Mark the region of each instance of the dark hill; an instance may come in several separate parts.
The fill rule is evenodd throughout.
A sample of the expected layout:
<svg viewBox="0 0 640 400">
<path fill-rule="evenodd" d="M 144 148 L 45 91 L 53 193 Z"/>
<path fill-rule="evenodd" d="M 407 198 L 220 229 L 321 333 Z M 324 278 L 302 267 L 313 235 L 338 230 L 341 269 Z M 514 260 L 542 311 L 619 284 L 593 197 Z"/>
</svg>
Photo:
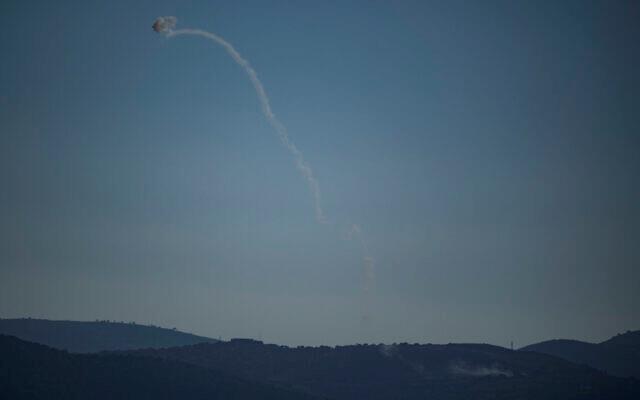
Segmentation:
<svg viewBox="0 0 640 400">
<path fill-rule="evenodd" d="M 624 346 L 637 349 L 640 348 L 640 330 L 636 331 L 628 331 L 622 334 L 618 334 L 615 336 L 601 343 L 603 345 L 607 345 Z"/>
<path fill-rule="evenodd" d="M 426 399 L 585 399 L 640 399 L 640 384 L 637 380 L 612 377 L 588 367 L 578 365 L 547 355 L 530 352 L 517 352 L 494 346 L 465 344 L 433 345 L 400 344 L 391 346 L 361 345 L 334 347 L 305 347 L 291 348 L 247 340 L 232 341 L 157 350 L 150 349 L 135 351 L 131 353 L 181 361 L 226 372 L 253 380 L 285 386 L 338 400 Z"/>
<path fill-rule="evenodd" d="M 34 319 L 0 319 L 0 334 L 11 335 L 28 341 L 42 344 L 59 349 L 82 353 L 119 350 L 127 350 L 143 348 L 159 348 L 188 345 L 205 342 L 215 342 L 216 340 L 168 329 L 131 323 L 121 323 L 102 321 L 91 322 L 69 321 L 57 321 Z"/>
<path fill-rule="evenodd" d="M 617 335 L 606 341 L 597 344 L 571 340 L 551 340 L 524 347 L 520 350 L 549 354 L 580 364 L 584 364 L 616 376 L 625 377 L 633 376 L 640 379 L 640 331 L 630 331 L 626 333 Z"/>
<path fill-rule="evenodd" d="M 230 400 L 268 399 L 277 400 L 313 400 L 311 396 L 237 378 L 227 374 L 175 361 L 156 359 L 139 356 L 106 354 L 72 354 L 8 336 L 0 335 L 0 398 L 16 400 L 59 399 L 135 399 Z"/>
</svg>

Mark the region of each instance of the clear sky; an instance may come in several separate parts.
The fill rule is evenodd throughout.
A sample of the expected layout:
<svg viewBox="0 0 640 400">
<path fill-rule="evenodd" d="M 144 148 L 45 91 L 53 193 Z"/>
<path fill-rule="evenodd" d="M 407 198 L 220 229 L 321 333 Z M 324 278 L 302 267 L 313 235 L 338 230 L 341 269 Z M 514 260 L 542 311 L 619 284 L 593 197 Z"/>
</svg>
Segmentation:
<svg viewBox="0 0 640 400">
<path fill-rule="evenodd" d="M 135 321 L 180 329 L 214 337 L 252 337 L 283 344 L 342 344 L 360 342 L 484 342 L 519 346 L 546 339 L 563 337 L 598 341 L 623 330 L 640 328 L 640 111 L 640 4 L 636 1 L 460 2 L 396 1 L 7 1 L 0 8 L 0 317 Z M 151 31 L 152 20 L 161 15 L 176 15 L 179 27 L 201 28 L 225 37 L 252 64 L 265 87 L 274 110 L 318 178 L 329 224 L 316 224 L 310 191 L 263 115 L 251 83 L 223 49 L 197 36 L 166 38 Z M 375 262 L 375 284 L 370 301 L 365 300 L 362 255 L 358 244 L 344 238 L 350 223 L 360 224 Z"/>
</svg>

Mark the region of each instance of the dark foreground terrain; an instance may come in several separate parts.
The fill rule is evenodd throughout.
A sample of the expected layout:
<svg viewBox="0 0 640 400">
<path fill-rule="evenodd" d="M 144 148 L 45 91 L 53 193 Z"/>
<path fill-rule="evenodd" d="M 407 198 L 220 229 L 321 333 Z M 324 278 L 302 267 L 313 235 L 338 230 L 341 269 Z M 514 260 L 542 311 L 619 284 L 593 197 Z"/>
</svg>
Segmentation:
<svg viewBox="0 0 640 400">
<path fill-rule="evenodd" d="M 42 345 L 23 341 L 14 337 L 0 335 L 0 399 L 14 400 L 41 399 L 137 399 L 177 399 L 238 400 L 261 399 L 284 400 L 311 400 L 315 397 L 267 385 L 248 381 L 220 372 L 178 362 L 130 355 L 101 354 L 97 355 L 71 354 Z"/>
<path fill-rule="evenodd" d="M 425 345 L 402 344 L 389 346 L 365 345 L 330 347 L 303 347 L 293 348 L 266 344 L 250 340 L 231 340 L 233 341 L 157 350 L 150 349 L 131 352 L 135 354 L 184 362 L 216 370 L 220 370 L 248 379 L 287 387 L 338 400 L 385 399 L 568 399 L 640 399 L 640 381 L 613 377 L 589 367 L 577 365 L 555 357 L 532 352 L 514 351 L 495 346 L 471 344 Z"/>
<path fill-rule="evenodd" d="M 623 334 L 619 334 L 601 343 L 591 343 L 572 340 L 551 340 L 524 347 L 522 350 L 548 354 L 568 360 L 575 363 L 588 365 L 592 367 L 620 377 L 634 377 L 640 379 L 640 331 L 629 331 Z"/>
<path fill-rule="evenodd" d="M 495 346 L 479 344 L 418 345 L 413 344 L 300 347 L 294 348 L 268 344 L 248 339 L 236 339 L 224 342 L 167 329 L 122 323 L 25 320 L 0 320 L 0 332 L 12 329 L 22 338 L 0 335 L 0 399 L 269 399 L 400 400 L 571 399 L 640 399 L 640 383 L 638 379 L 610 375 L 622 371 L 623 376 L 631 375 L 616 367 L 637 367 L 637 331 L 620 335 L 600 344 L 587 344 L 570 353 L 546 354 L 566 341 L 551 341 L 514 351 Z M 585 365 L 603 359 L 611 364 L 606 368 Z M 586 360 L 594 345 L 600 358 Z M 67 349 L 77 352 L 102 351 L 94 354 L 73 354 L 58 349 Z M 21 340 L 30 338 L 47 346 Z"/>
</svg>

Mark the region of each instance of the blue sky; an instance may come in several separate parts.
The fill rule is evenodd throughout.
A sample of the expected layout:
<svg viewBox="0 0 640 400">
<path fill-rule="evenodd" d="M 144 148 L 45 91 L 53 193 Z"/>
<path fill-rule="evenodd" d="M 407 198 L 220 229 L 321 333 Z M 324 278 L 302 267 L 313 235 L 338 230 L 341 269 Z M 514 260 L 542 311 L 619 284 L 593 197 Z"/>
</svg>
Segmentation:
<svg viewBox="0 0 640 400">
<path fill-rule="evenodd" d="M 7 1 L 0 6 L 2 62 L 0 66 L 0 218 L 0 316 L 124 320 L 168 326 L 216 337 L 252 336 L 283 344 L 337 344 L 370 341 L 529 343 L 558 336 L 599 341 L 617 332 L 640 327 L 638 308 L 640 213 L 637 94 L 640 87 L 638 5 L 634 2 L 429 2 L 141 1 L 29 2 Z M 159 15 L 176 15 L 179 27 L 201 28 L 225 37 L 252 64 L 265 87 L 274 111 L 318 177 L 329 225 L 318 225 L 314 219 L 312 199 L 292 160 L 263 116 L 250 81 L 222 49 L 196 36 L 167 39 L 151 31 L 151 23 Z M 369 301 L 363 294 L 363 268 L 359 246 L 343 236 L 351 222 L 361 225 L 376 265 L 375 291 Z M 363 324 L 366 309 L 372 318 Z"/>
</svg>

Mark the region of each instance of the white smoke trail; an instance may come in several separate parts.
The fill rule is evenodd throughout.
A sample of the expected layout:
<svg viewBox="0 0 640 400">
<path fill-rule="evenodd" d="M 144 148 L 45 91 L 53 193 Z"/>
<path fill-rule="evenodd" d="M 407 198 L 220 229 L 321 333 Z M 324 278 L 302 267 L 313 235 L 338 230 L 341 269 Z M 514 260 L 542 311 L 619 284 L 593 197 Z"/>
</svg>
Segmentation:
<svg viewBox="0 0 640 400">
<path fill-rule="evenodd" d="M 232 45 L 221 37 L 209 32 L 197 29 L 183 29 L 173 30 L 171 26 L 162 26 L 162 30 L 156 30 L 165 33 L 167 37 L 172 37 L 182 35 L 191 35 L 200 36 L 209 39 L 223 47 L 236 63 L 243 68 L 253 85 L 260 103 L 264 115 L 276 132 L 281 142 L 292 155 L 295 161 L 296 167 L 305 179 L 313 196 L 315 216 L 317 222 L 322 224 L 327 223 L 321 204 L 321 194 L 318 181 L 315 177 L 311 168 L 304 158 L 301 152 L 290 139 L 285 126 L 280 122 L 272 111 L 269 99 L 265 90 L 255 71 L 251 66 Z M 160 17 L 165 20 L 173 17 Z M 171 21 L 175 22 L 175 17 Z"/>
<path fill-rule="evenodd" d="M 294 158 L 297 168 L 305 179 L 313 197 L 316 222 L 323 224 L 327 223 L 321 204 L 321 194 L 318 182 L 311 168 L 305 160 L 302 153 L 289 138 L 286 128 L 277 118 L 271 108 L 269 99 L 265 90 L 255 71 L 251 66 L 230 43 L 218 35 L 199 29 L 181 29 L 175 30 L 176 18 L 170 16 L 166 17 L 160 17 L 153 23 L 153 28 L 156 32 L 163 33 L 168 37 L 183 35 L 191 35 L 204 37 L 223 47 L 236 63 L 243 68 L 253 85 L 260 103 L 264 115 L 276 132 L 281 142 Z M 361 227 L 353 223 L 347 233 L 347 239 L 355 239 L 359 242 L 363 256 L 365 301 L 368 303 L 375 286 L 375 260 L 370 254 L 367 242 L 363 236 Z M 369 305 L 366 303 L 363 320 L 369 320 Z"/>
<path fill-rule="evenodd" d="M 363 322 L 369 321 L 370 316 L 370 303 L 375 287 L 375 282 L 376 278 L 375 273 L 375 260 L 371 255 L 368 244 L 363 234 L 362 229 L 358 224 L 352 224 L 349 231 L 347 233 L 347 237 L 349 240 L 353 239 L 358 241 L 360 245 L 362 256 L 363 254 L 364 290 L 365 300 Z"/>
<path fill-rule="evenodd" d="M 347 233 L 347 237 L 349 240 L 354 239 L 358 241 L 360 245 L 363 256 L 365 286 L 364 287 L 365 293 L 369 294 L 373 291 L 375 282 L 375 271 L 374 267 L 375 261 L 373 257 L 371 256 L 367 242 L 364 237 L 360 226 L 356 224 L 352 224 L 349 231 Z"/>
</svg>

